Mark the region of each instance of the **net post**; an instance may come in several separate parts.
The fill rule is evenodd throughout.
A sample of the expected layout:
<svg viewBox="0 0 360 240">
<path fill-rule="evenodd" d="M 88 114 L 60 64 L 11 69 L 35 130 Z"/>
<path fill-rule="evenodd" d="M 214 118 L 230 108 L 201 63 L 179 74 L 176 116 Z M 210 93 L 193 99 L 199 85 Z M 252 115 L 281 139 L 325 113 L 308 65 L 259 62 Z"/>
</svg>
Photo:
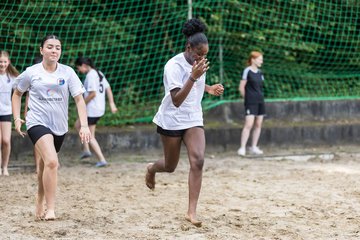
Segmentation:
<svg viewBox="0 0 360 240">
<path fill-rule="evenodd" d="M 188 19 L 192 19 L 192 0 L 188 0 Z"/>
</svg>

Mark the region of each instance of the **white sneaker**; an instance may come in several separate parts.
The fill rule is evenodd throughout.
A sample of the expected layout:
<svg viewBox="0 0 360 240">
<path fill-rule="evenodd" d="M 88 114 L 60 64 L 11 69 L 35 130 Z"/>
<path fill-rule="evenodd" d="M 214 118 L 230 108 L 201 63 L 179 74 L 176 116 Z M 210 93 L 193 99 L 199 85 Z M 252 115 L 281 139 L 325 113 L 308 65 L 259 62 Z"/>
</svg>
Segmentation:
<svg viewBox="0 0 360 240">
<path fill-rule="evenodd" d="M 237 154 L 241 156 L 245 156 L 246 154 L 246 149 L 244 148 L 239 148 L 237 152 Z"/>
<path fill-rule="evenodd" d="M 252 147 L 250 147 L 249 150 L 252 154 L 259 155 L 263 154 L 263 151 L 261 150 L 256 146 Z"/>
</svg>

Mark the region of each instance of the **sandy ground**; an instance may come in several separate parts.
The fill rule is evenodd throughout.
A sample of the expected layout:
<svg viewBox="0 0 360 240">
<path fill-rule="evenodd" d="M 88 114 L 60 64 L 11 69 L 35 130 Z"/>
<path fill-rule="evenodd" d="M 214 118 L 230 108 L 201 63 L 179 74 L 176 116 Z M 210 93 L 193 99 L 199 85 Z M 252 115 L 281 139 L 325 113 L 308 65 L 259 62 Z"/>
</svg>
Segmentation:
<svg viewBox="0 0 360 240">
<path fill-rule="evenodd" d="M 117 155 L 110 158 L 111 166 L 101 169 L 93 168 L 94 159 L 83 161 L 77 160 L 70 156 L 62 155 L 57 196 L 57 220 L 52 222 L 34 221 L 34 204 L 37 185 L 34 169 L 12 168 L 9 177 L 0 176 L 0 239 L 198 239 L 360 239 L 360 148 L 342 147 L 307 150 L 309 154 L 335 153 L 334 158 L 313 157 L 306 159 L 287 160 L 292 155 L 305 153 L 300 149 L 288 149 L 281 152 L 272 152 L 268 148 L 266 158 L 240 158 L 232 152 L 224 153 L 207 153 L 203 184 L 198 209 L 198 213 L 204 227 L 196 228 L 184 220 L 187 204 L 187 184 L 188 164 L 186 155 L 182 155 L 180 163 L 175 173 L 157 175 L 156 191 L 150 191 L 145 187 L 144 178 L 146 163 L 158 158 L 160 153 L 144 155 Z"/>
</svg>

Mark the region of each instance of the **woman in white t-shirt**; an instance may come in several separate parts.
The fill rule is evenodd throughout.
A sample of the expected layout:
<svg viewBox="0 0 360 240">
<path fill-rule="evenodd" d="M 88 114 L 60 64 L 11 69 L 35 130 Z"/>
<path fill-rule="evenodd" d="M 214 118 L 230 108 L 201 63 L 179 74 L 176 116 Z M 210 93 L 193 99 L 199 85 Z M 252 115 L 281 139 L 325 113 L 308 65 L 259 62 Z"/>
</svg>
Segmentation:
<svg viewBox="0 0 360 240">
<path fill-rule="evenodd" d="M 98 159 L 98 161 L 95 166 L 98 167 L 103 167 L 107 165 L 107 162 L 104 157 L 100 147 L 95 137 L 96 125 L 99 119 L 103 116 L 105 112 L 106 102 L 105 95 L 107 95 L 110 107 L 112 113 L 116 113 L 117 111 L 116 105 L 115 105 L 111 88 L 108 82 L 103 73 L 98 70 L 91 59 L 86 57 L 80 57 L 74 62 L 79 72 L 86 75 L 84 86 L 86 90 L 84 97 L 86 105 L 88 118 L 88 122 L 92 137 L 89 143 L 90 144 L 83 144 L 84 148 L 81 158 L 89 157 L 92 155 L 90 151 L 89 146 L 91 147 L 95 154 Z M 75 124 L 76 129 L 79 130 L 80 128 L 80 123 L 78 119 Z"/>
<path fill-rule="evenodd" d="M 0 51 L 0 162 L 1 164 L 0 175 L 9 176 L 8 166 L 11 148 L 11 118 L 12 114 L 11 101 L 11 96 L 13 89 L 15 86 L 15 79 L 19 74 L 15 67 L 11 64 L 9 53 L 6 51 Z"/>
<path fill-rule="evenodd" d="M 201 104 L 204 92 L 218 96 L 222 94 L 224 90 L 222 84 L 217 84 L 210 86 L 205 83 L 205 74 L 209 67 L 209 63 L 206 58 L 209 48 L 207 38 L 204 33 L 205 29 L 205 25 L 199 19 L 191 19 L 184 24 L 182 32 L 187 37 L 185 51 L 171 58 L 165 65 L 163 78 L 165 90 L 165 94 L 158 111 L 152 121 L 157 125 L 157 132 L 160 134 L 164 151 L 164 159 L 148 164 L 145 180 L 147 187 L 151 189 L 155 189 L 155 174 L 158 172 L 174 172 L 179 162 L 180 149 L 183 141 L 187 149 L 190 165 L 189 180 L 189 203 L 187 212 L 185 219 L 189 221 L 196 226 L 201 226 L 201 221 L 197 220 L 196 213 L 196 209 L 201 187 L 205 148 L 205 136 L 203 124 L 203 116 Z"/>
<path fill-rule="evenodd" d="M 65 135 L 68 130 L 68 107 L 69 93 L 74 98 L 81 124 L 80 137 L 83 142 L 89 142 L 91 135 L 87 121 L 86 108 L 84 100 L 82 95 L 85 90 L 79 78 L 71 67 L 58 63 L 61 53 L 61 43 L 58 37 L 54 35 L 48 35 L 41 41 L 40 52 L 43 57 L 43 61 L 28 68 L 16 78 L 17 85 L 12 98 L 12 106 L 15 125 L 15 130 L 22 136 L 26 135 L 21 130 L 21 126 L 25 121 L 20 118 L 21 97 L 28 89 L 29 93 L 28 110 L 26 115 L 26 124 L 27 132 L 41 158 L 38 175 L 38 191 L 36 203 L 36 218 L 47 220 L 55 220 L 55 196 L 57 184 L 58 153 L 64 140 Z M 46 212 L 44 207 L 46 202 Z"/>
</svg>

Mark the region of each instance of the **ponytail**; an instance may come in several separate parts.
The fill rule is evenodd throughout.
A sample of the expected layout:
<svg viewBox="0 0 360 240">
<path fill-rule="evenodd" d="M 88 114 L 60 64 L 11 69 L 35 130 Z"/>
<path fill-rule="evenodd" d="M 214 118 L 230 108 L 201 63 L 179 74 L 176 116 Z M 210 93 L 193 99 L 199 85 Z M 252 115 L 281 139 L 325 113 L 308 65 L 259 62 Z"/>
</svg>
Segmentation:
<svg viewBox="0 0 360 240">
<path fill-rule="evenodd" d="M 78 66 L 82 66 L 80 65 L 85 64 L 89 66 L 96 71 L 99 77 L 101 83 L 104 77 L 100 72 L 95 66 L 91 58 L 86 57 L 82 57 L 81 54 L 75 61 L 75 65 Z"/>
</svg>

